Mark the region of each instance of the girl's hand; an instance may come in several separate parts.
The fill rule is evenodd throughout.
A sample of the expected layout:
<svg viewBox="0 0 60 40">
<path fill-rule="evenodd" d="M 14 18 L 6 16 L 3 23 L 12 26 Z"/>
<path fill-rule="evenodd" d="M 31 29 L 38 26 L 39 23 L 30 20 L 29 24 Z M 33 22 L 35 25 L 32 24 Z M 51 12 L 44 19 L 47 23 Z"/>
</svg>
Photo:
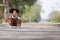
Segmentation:
<svg viewBox="0 0 60 40">
<path fill-rule="evenodd" d="M 10 19 L 9 22 L 10 23 L 11 23 Z"/>
</svg>

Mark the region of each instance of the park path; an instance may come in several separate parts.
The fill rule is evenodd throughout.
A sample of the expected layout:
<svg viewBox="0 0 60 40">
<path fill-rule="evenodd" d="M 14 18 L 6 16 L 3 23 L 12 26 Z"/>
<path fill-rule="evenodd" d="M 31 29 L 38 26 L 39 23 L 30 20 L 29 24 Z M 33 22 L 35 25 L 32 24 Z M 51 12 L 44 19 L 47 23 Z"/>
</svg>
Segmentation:
<svg viewBox="0 0 60 40">
<path fill-rule="evenodd" d="M 44 24 L 46 25 L 42 24 L 35 24 L 37 23 L 33 24 L 26 24 L 28 23 L 24 24 L 26 23 L 22 24 L 22 27 L 20 29 L 16 29 L 12 28 L 14 29 L 8 27 L 10 26 L 8 25 L 9 26 L 0 24 L 0 40 L 60 40 L 60 28 L 58 26 L 50 24 Z"/>
</svg>

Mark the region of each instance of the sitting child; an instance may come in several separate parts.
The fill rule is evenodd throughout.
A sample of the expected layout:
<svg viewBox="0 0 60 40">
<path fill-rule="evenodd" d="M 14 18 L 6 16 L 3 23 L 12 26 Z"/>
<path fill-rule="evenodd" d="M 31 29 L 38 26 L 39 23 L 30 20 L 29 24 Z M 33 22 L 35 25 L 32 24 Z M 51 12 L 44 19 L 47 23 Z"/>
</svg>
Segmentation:
<svg viewBox="0 0 60 40">
<path fill-rule="evenodd" d="M 19 13 L 19 10 L 17 9 L 13 9 L 15 8 L 9 10 L 9 12 L 12 13 L 12 14 L 13 15 L 7 18 L 6 19 L 10 25 L 11 26 L 17 26 L 21 27 L 21 22 L 20 17 L 17 16 L 17 13 Z"/>
</svg>

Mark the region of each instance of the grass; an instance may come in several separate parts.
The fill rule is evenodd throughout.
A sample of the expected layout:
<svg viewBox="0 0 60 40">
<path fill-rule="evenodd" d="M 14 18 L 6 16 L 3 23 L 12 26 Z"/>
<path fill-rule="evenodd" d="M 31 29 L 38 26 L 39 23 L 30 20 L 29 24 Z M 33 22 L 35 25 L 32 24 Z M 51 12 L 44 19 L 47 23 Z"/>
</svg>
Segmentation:
<svg viewBox="0 0 60 40">
<path fill-rule="evenodd" d="M 2 23 L 2 21 L 4 20 L 0 19 L 0 23 Z"/>
</svg>

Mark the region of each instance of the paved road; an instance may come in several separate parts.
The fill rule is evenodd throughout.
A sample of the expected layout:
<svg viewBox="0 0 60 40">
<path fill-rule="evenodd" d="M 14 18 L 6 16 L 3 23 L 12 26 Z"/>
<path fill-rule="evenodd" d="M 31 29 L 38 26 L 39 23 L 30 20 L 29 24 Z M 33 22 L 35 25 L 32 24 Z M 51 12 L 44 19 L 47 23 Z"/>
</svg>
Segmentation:
<svg viewBox="0 0 60 40">
<path fill-rule="evenodd" d="M 3 25 L 0 25 L 0 40 L 60 40 L 60 28 L 34 28 L 32 29 L 33 28 L 22 27 L 19 29 L 11 29 L 7 26 Z"/>
</svg>

